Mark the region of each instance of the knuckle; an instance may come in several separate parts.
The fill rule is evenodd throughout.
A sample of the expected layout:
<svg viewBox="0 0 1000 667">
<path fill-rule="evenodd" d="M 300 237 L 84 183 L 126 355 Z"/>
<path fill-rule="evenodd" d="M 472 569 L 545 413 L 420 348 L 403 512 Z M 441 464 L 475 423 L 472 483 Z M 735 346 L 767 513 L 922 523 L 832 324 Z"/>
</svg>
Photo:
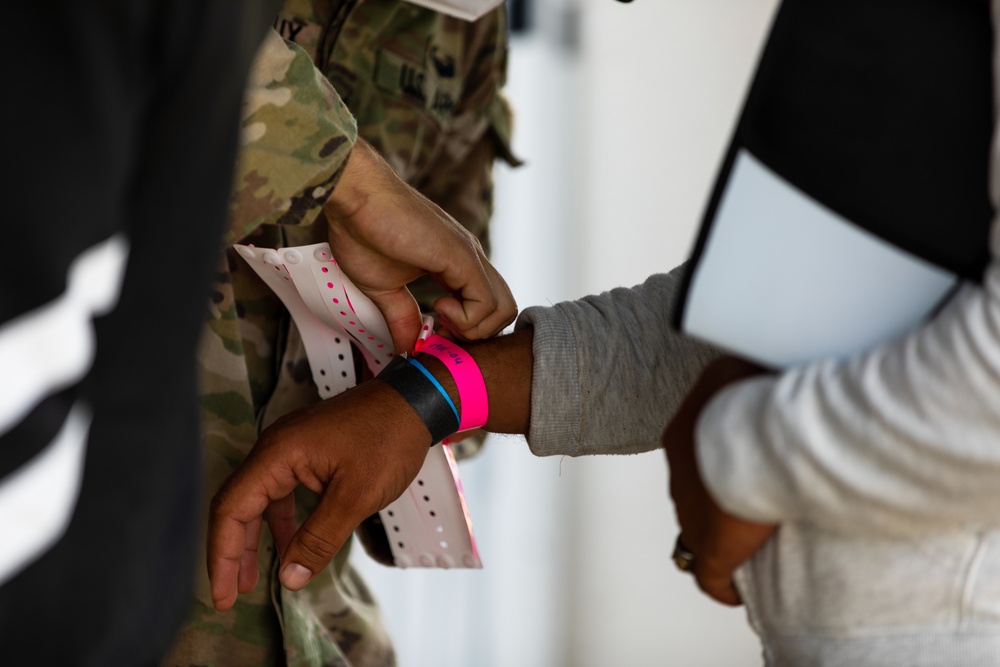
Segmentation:
<svg viewBox="0 0 1000 667">
<path fill-rule="evenodd" d="M 323 535 L 318 533 L 304 525 L 300 530 L 298 537 L 298 542 L 299 550 L 305 559 L 313 563 L 325 562 L 333 558 L 339 550 L 341 545 Z"/>
<path fill-rule="evenodd" d="M 699 588 L 705 594 L 714 599 L 718 599 L 717 587 L 712 582 L 708 581 L 702 576 L 696 576 L 696 581 Z"/>
<path fill-rule="evenodd" d="M 217 491 L 215 495 L 212 498 L 209 505 L 209 515 L 213 518 L 219 518 L 227 514 L 227 488 L 223 487 Z"/>
</svg>

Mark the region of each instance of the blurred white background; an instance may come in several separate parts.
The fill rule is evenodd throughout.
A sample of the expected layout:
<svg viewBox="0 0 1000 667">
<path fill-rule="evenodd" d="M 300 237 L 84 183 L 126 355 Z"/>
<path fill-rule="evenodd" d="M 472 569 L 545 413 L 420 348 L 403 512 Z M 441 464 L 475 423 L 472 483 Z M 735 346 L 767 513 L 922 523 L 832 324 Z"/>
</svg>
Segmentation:
<svg viewBox="0 0 1000 667">
<path fill-rule="evenodd" d="M 552 303 L 639 282 L 652 273 L 668 270 L 685 259 L 777 0 L 636 0 L 629 5 L 609 0 L 535 0 L 528 31 L 512 36 L 508 94 L 516 111 L 515 153 L 528 163 L 515 171 L 498 165 L 492 259 L 507 278 L 521 307 Z M 482 455 L 459 464 L 484 567 L 481 571 L 400 571 L 376 565 L 358 548 L 353 557 L 384 609 L 402 667 L 641 667 L 661 665 L 755 667 L 761 664 L 760 651 L 742 610 L 718 606 L 699 594 L 692 580 L 675 569 L 669 558 L 677 528 L 666 492 L 666 468 L 662 453 L 581 459 L 533 457 L 522 439 L 492 437 Z"/>
</svg>

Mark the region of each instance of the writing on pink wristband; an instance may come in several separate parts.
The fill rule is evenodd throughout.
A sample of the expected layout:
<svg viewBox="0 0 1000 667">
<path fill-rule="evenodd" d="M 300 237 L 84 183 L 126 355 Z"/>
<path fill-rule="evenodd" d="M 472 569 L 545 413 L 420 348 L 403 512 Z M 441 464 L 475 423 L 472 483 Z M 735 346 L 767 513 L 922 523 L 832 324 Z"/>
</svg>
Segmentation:
<svg viewBox="0 0 1000 667">
<path fill-rule="evenodd" d="M 470 354 L 459 346 L 436 334 L 432 334 L 424 340 L 418 340 L 415 352 L 431 355 L 440 360 L 451 374 L 456 384 L 461 405 L 459 431 L 464 431 L 482 427 L 487 423 L 489 410 L 488 397 L 482 372 Z"/>
</svg>

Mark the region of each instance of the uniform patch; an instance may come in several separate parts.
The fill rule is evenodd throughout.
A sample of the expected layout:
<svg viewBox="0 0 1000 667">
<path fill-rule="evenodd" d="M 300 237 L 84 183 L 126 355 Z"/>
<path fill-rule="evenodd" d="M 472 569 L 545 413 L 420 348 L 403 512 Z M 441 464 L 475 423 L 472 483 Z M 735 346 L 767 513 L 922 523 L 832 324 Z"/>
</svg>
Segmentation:
<svg viewBox="0 0 1000 667">
<path fill-rule="evenodd" d="M 389 51 L 381 50 L 377 52 L 376 66 L 374 72 L 374 82 L 379 88 L 388 93 L 402 97 L 408 97 L 423 104 L 426 100 L 426 75 L 422 68 Z"/>
<path fill-rule="evenodd" d="M 386 49 L 378 50 L 373 77 L 376 86 L 385 92 L 400 98 L 408 99 L 425 109 L 437 122 L 444 124 L 449 120 L 454 109 L 461 89 L 456 58 L 435 44 L 426 51 L 425 63 L 419 64 Z"/>
</svg>

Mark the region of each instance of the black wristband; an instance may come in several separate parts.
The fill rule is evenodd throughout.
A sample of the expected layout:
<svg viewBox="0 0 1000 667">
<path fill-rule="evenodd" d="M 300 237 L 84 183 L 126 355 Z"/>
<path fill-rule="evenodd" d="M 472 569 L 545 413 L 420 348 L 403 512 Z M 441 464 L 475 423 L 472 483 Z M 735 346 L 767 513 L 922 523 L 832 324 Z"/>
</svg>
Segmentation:
<svg viewBox="0 0 1000 667">
<path fill-rule="evenodd" d="M 421 370 L 410 364 L 407 359 L 397 355 L 375 378 L 387 384 L 403 397 L 417 413 L 431 435 L 431 446 L 441 441 L 458 431 L 459 422 L 454 410 L 448 400 L 424 374 Z"/>
</svg>

